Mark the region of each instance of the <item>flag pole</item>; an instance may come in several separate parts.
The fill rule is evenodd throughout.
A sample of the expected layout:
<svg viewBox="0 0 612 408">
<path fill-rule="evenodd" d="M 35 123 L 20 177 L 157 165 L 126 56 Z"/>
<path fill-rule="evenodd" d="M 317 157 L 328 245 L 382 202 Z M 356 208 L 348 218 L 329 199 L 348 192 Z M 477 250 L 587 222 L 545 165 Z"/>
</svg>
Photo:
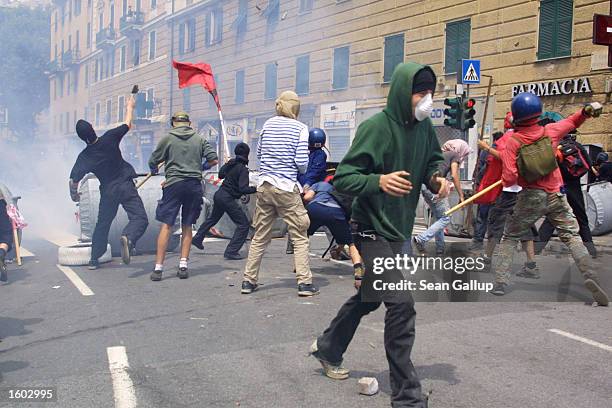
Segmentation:
<svg viewBox="0 0 612 408">
<path fill-rule="evenodd" d="M 223 140 L 224 156 L 225 162 L 229 161 L 230 157 L 230 153 L 227 139 L 227 135 L 223 117 L 220 106 L 218 110 L 221 127 Z"/>
</svg>

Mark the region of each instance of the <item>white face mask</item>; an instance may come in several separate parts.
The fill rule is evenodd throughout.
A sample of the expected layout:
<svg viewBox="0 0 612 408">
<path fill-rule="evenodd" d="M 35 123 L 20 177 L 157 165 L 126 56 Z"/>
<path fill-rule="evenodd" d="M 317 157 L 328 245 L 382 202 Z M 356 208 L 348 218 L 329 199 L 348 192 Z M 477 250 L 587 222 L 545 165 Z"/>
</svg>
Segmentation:
<svg viewBox="0 0 612 408">
<path fill-rule="evenodd" d="M 415 117 L 417 121 L 422 121 L 429 117 L 433 109 L 433 102 L 432 95 L 429 93 L 421 99 L 416 106 L 415 111 Z"/>
</svg>

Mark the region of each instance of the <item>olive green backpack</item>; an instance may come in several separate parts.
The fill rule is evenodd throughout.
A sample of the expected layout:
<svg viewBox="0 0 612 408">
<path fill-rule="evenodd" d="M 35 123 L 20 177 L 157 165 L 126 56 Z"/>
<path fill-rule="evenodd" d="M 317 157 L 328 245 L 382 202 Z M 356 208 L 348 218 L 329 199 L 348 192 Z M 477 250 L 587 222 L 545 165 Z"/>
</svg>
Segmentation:
<svg viewBox="0 0 612 408">
<path fill-rule="evenodd" d="M 520 143 L 517 158 L 517 168 L 522 178 L 531 183 L 548 175 L 554 171 L 558 166 L 551 139 L 545 133 L 543 129 L 543 135 L 536 141 L 528 144 L 524 143 L 514 132 L 512 137 Z"/>
</svg>

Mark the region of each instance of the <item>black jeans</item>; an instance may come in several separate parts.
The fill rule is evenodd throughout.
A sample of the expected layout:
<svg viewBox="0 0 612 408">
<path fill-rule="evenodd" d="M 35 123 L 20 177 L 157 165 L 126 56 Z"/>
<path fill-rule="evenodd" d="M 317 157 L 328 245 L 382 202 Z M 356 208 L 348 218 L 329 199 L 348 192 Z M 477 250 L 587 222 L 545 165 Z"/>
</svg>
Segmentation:
<svg viewBox="0 0 612 408">
<path fill-rule="evenodd" d="M 577 220 L 579 227 L 579 233 L 583 242 L 588 243 L 593 242 L 592 235 L 589 227 L 588 218 L 586 212 L 584 199 L 579 181 L 576 183 L 566 183 L 566 198 Z M 549 241 L 555 229 L 555 227 L 546 218 L 538 230 L 539 242 L 536 243 L 536 248 L 537 252 L 542 251 Z"/>
<path fill-rule="evenodd" d="M 213 198 L 213 208 L 211 214 L 198 229 L 197 235 L 203 238 L 213 226 L 217 224 L 224 214 L 227 213 L 231 220 L 237 225 L 233 236 L 225 250 L 225 256 L 238 254 L 245 242 L 249 231 L 249 222 L 245 214 L 235 199 L 225 189 L 221 188 L 215 194 Z"/>
<path fill-rule="evenodd" d="M 6 244 L 8 247 L 7 253 L 11 250 L 13 242 L 13 235 L 12 222 L 6 211 L 7 205 L 6 200 L 0 199 L 0 244 Z"/>
<path fill-rule="evenodd" d="M 410 357 L 415 338 L 415 327 L 416 313 L 411 295 L 407 292 L 407 301 L 395 302 L 384 302 L 386 309 L 385 319 L 384 340 L 385 349 L 390 371 L 391 399 L 392 408 L 411 407 L 424 408 L 425 404 L 422 395 L 420 382 Z M 383 302 L 365 302 L 362 298 L 361 289 L 344 304 L 323 334 L 317 339 L 318 357 L 335 365 L 341 365 L 344 354 L 353 337 L 362 317 L 376 310 Z M 375 251 L 368 251 L 364 246 L 364 239 L 355 235 L 355 242 L 362 255 L 366 269 L 366 275 L 371 274 L 374 255 L 386 256 L 392 253 L 401 253 L 402 243 L 395 244 L 384 241 L 382 245 L 387 247 L 385 253 L 381 254 L 380 247 Z"/>
<path fill-rule="evenodd" d="M 108 243 L 108 237 L 111 225 L 118 211 L 119 205 L 121 205 L 127 214 L 129 221 L 121 234 L 127 236 L 133 246 L 148 228 L 148 218 L 142 200 L 138 194 L 133 181 L 128 180 L 123 182 L 109 186 L 100 187 L 101 196 L 99 206 L 98 219 L 94 231 L 92 239 L 92 260 L 96 260 L 102 256 L 106 251 Z"/>
<path fill-rule="evenodd" d="M 477 216 L 475 222 L 474 235 L 473 240 L 479 242 L 483 242 L 487 229 L 489 209 L 490 209 L 491 205 L 487 204 L 479 204 L 478 207 Z"/>
</svg>

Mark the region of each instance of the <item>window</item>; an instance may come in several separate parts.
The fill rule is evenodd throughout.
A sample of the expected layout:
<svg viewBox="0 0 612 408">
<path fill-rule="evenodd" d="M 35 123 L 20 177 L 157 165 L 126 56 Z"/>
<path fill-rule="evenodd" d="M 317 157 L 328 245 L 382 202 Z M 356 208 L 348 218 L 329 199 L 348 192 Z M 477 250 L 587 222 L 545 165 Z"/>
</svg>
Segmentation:
<svg viewBox="0 0 612 408">
<path fill-rule="evenodd" d="M 106 103 L 106 112 L 105 123 L 106 125 L 110 125 L 111 121 L 111 117 L 112 117 L 111 113 L 112 105 L 112 100 L 108 99 Z"/>
<path fill-rule="evenodd" d="M 383 82 L 388 82 L 390 81 L 394 70 L 396 66 L 404 61 L 404 33 L 386 37 L 385 36 L 384 51 L 384 65 Z"/>
<path fill-rule="evenodd" d="M 350 49 L 347 45 L 346 47 L 335 48 L 333 58 L 333 73 L 332 88 L 335 90 L 348 88 L 349 70 L 349 59 Z"/>
<path fill-rule="evenodd" d="M 240 0 L 239 5 L 238 14 L 236 19 L 232 25 L 232 28 L 236 30 L 238 37 L 246 33 L 247 29 L 248 4 L 248 0 Z"/>
<path fill-rule="evenodd" d="M 146 119 L 147 118 L 151 118 L 153 113 L 154 99 L 154 90 L 153 88 L 149 88 L 146 92 L 147 102 L 145 114 Z"/>
<path fill-rule="evenodd" d="M 98 81 L 99 69 L 99 61 L 97 60 L 95 61 L 94 76 L 94 83 Z"/>
<path fill-rule="evenodd" d="M 58 11 L 56 11 L 54 15 L 54 31 L 57 32 L 58 28 Z"/>
<path fill-rule="evenodd" d="M 183 110 L 188 113 L 191 109 L 191 93 L 190 88 L 184 88 L 183 91 Z"/>
<path fill-rule="evenodd" d="M 92 38 L 91 31 L 91 23 L 87 23 L 86 43 L 87 47 L 87 48 L 91 48 L 91 36 Z"/>
<path fill-rule="evenodd" d="M 157 5 L 157 0 L 151 0 L 151 4 L 150 8 L 152 9 L 156 9 Z"/>
<path fill-rule="evenodd" d="M 110 12 L 109 27 L 112 28 L 114 27 L 115 8 L 114 3 L 113 2 L 110 5 Z"/>
<path fill-rule="evenodd" d="M 59 97 L 61 98 L 63 97 L 64 87 L 64 78 L 62 77 L 60 77 L 59 82 Z"/>
<path fill-rule="evenodd" d="M 120 48 L 120 72 L 124 72 L 126 69 L 126 47 L 125 45 Z"/>
<path fill-rule="evenodd" d="M 187 52 L 195 51 L 195 37 L 196 33 L 195 28 L 195 19 L 191 19 L 179 25 L 179 54 L 183 54 Z"/>
<path fill-rule="evenodd" d="M 80 48 L 80 34 L 79 30 L 76 31 L 75 44 L 75 50 L 78 52 Z M 77 57 L 78 59 L 78 56 Z"/>
<path fill-rule="evenodd" d="M 110 53 L 109 58 L 110 56 L 110 73 L 111 77 L 114 76 L 115 62 L 115 53 L 114 48 Z"/>
<path fill-rule="evenodd" d="M 340 162 L 348 151 L 350 147 L 351 143 L 350 138 L 350 128 L 337 128 L 335 129 L 326 129 L 327 136 L 328 142 L 327 142 L 330 154 L 329 161 Z"/>
<path fill-rule="evenodd" d="M 125 97 L 123 96 L 119 96 L 118 99 L 118 110 L 117 114 L 118 122 L 124 122 L 125 104 Z"/>
<path fill-rule="evenodd" d="M 308 12 L 312 11 L 313 7 L 314 0 L 299 0 L 299 12 L 301 13 Z"/>
<path fill-rule="evenodd" d="M 156 31 L 151 31 L 149 34 L 149 61 L 151 61 L 155 59 L 156 51 Z"/>
<path fill-rule="evenodd" d="M 539 33 L 537 58 L 540 60 L 554 58 L 571 56 L 573 12 L 573 0 L 541 0 L 540 5 Z"/>
<path fill-rule="evenodd" d="M 98 127 L 100 126 L 100 122 L 101 106 L 99 102 L 97 104 L 96 102 L 95 113 L 95 126 Z"/>
<path fill-rule="evenodd" d="M 74 0 L 74 12 L 75 16 L 79 16 L 81 13 L 81 5 L 82 1 L 80 0 Z"/>
<path fill-rule="evenodd" d="M 69 96 L 71 92 L 71 76 L 69 71 L 66 75 L 66 95 Z"/>
<path fill-rule="evenodd" d="M 89 80 L 90 82 L 89 73 L 89 65 L 85 65 L 85 87 L 89 87 Z"/>
<path fill-rule="evenodd" d="M 122 0 L 122 16 L 126 16 L 128 9 L 128 0 Z"/>
<path fill-rule="evenodd" d="M 87 106 L 84 107 L 83 115 L 83 119 L 86 121 L 90 120 L 89 119 L 89 110 Z"/>
<path fill-rule="evenodd" d="M 222 38 L 223 21 L 223 17 L 222 8 L 214 8 L 209 11 L 206 16 L 205 33 L 205 41 L 208 46 L 221 42 Z"/>
<path fill-rule="evenodd" d="M 73 72 L 73 92 L 76 93 L 77 93 L 78 89 L 79 79 L 79 72 L 78 70 Z"/>
<path fill-rule="evenodd" d="M 139 12 L 141 11 L 142 7 L 142 1 L 140 0 L 136 0 L 136 11 Z"/>
<path fill-rule="evenodd" d="M 133 55 L 133 65 L 137 67 L 140 63 L 140 40 L 136 39 L 132 41 Z"/>
<path fill-rule="evenodd" d="M 470 36 L 471 24 L 469 19 L 465 20 L 448 23 L 446 25 L 445 67 L 445 74 L 457 73 L 458 63 L 463 59 L 468 59 L 470 56 Z"/>
<path fill-rule="evenodd" d="M 70 114 L 69 112 L 65 112 L 65 132 L 68 134 L 70 131 Z"/>
<path fill-rule="evenodd" d="M 264 98 L 269 100 L 270 99 L 275 99 L 277 95 L 277 67 L 276 63 L 266 64 L 265 75 L 265 93 Z"/>
<path fill-rule="evenodd" d="M 275 24 L 279 21 L 280 9 L 280 0 L 269 0 L 268 5 L 262 14 L 267 18 L 267 23 L 269 27 Z"/>
<path fill-rule="evenodd" d="M 309 55 L 304 56 L 296 58 L 296 93 L 299 95 L 304 95 L 308 94 L 309 90 Z"/>
<path fill-rule="evenodd" d="M 240 70 L 236 72 L 235 81 L 235 104 L 241 104 L 245 102 L 245 70 Z"/>
</svg>

